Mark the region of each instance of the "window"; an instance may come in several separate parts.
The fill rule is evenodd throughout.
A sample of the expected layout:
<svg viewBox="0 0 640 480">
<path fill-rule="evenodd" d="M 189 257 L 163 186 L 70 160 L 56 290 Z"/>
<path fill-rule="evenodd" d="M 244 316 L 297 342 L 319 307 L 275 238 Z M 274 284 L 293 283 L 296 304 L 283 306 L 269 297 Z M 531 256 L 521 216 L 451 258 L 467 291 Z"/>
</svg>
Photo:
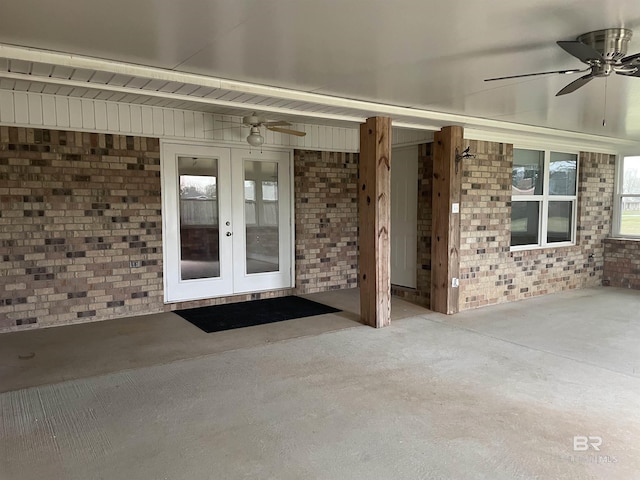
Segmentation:
<svg viewBox="0 0 640 480">
<path fill-rule="evenodd" d="M 244 188 L 245 210 L 245 224 L 256 225 L 256 202 L 255 185 L 255 181 L 251 180 L 244 180 Z"/>
<path fill-rule="evenodd" d="M 617 192 L 618 217 L 617 226 L 617 235 L 627 237 L 640 237 L 640 156 L 635 156 L 631 157 L 624 157 L 620 165 Z"/>
<path fill-rule="evenodd" d="M 514 149 L 512 177 L 511 247 L 515 250 L 556 245 L 570 245 L 575 243 L 575 226 L 577 167 L 578 163 L 576 154 L 522 149 Z"/>
<path fill-rule="evenodd" d="M 179 194 L 180 202 L 180 220 L 182 226 L 192 226 L 217 225 L 218 218 L 217 199 L 217 191 L 216 176 L 211 176 L 182 174 L 179 176 L 180 190 Z"/>
<path fill-rule="evenodd" d="M 262 198 L 263 220 L 265 225 L 278 225 L 277 210 L 278 202 L 277 204 L 278 197 L 277 182 L 271 181 L 262 181 Z"/>
</svg>

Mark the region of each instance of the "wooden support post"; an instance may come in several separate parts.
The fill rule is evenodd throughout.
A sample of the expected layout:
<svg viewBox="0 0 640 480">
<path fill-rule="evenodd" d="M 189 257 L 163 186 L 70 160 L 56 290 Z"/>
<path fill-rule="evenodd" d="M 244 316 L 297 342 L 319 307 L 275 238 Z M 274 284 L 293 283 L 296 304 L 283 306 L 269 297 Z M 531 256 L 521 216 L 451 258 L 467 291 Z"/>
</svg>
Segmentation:
<svg viewBox="0 0 640 480">
<path fill-rule="evenodd" d="M 390 199 L 391 119 L 387 117 L 372 117 L 360 126 L 360 142 L 358 196 L 359 200 L 359 267 L 361 323 L 378 328 L 390 325 L 391 288 L 390 277 Z"/>
<path fill-rule="evenodd" d="M 458 286 L 460 261 L 459 257 L 460 245 L 460 201 L 462 172 L 463 164 L 459 156 L 463 153 L 463 128 L 458 126 L 447 126 L 434 134 L 433 155 L 432 224 L 432 254 L 431 263 L 432 269 L 431 302 L 431 310 L 442 313 L 450 314 L 457 313 L 459 309 L 459 290 Z"/>
</svg>

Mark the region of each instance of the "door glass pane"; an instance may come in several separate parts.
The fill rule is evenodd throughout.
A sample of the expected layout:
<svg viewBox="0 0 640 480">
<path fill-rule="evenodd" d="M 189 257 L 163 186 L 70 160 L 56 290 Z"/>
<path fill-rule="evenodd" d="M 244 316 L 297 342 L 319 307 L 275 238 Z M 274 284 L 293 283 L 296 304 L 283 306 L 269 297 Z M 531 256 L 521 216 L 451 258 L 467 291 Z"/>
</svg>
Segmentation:
<svg viewBox="0 0 640 480">
<path fill-rule="evenodd" d="M 274 162 L 245 161 L 244 168 L 245 172 L 245 218 L 246 240 L 246 273 L 249 274 L 279 271 L 279 243 L 278 164 Z"/>
<path fill-rule="evenodd" d="M 640 196 L 631 196 L 627 197 L 622 197 L 621 202 L 621 215 L 620 234 L 627 235 L 640 236 Z"/>
<path fill-rule="evenodd" d="M 539 243 L 538 234 L 539 236 L 539 222 L 540 202 L 536 201 L 520 201 L 516 202 L 512 202 L 511 229 L 511 246 L 530 245 L 535 245 Z"/>
<path fill-rule="evenodd" d="M 573 202 L 569 201 L 550 201 L 548 211 L 547 238 L 547 243 L 560 242 L 566 242 L 571 241 L 572 223 L 572 212 Z"/>
<path fill-rule="evenodd" d="M 544 171 L 544 152 L 531 150 L 518 149 L 514 149 L 513 157 L 512 176 L 512 195 L 540 195 L 543 193 Z"/>
<path fill-rule="evenodd" d="M 549 195 L 563 195 L 572 196 L 576 194 L 577 155 L 563 153 L 551 152 L 550 156 L 549 177 Z"/>
<path fill-rule="evenodd" d="M 180 217 L 180 264 L 182 280 L 220 277 L 219 252 L 218 201 L 217 191 L 218 185 L 218 159 L 204 158 L 178 157 Z"/>
</svg>

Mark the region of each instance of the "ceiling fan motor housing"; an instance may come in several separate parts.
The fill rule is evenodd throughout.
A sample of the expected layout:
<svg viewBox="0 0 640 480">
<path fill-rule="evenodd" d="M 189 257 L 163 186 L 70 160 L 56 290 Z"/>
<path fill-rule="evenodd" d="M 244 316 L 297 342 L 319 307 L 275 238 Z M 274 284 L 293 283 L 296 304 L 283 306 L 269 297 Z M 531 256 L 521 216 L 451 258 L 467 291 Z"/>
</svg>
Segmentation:
<svg viewBox="0 0 640 480">
<path fill-rule="evenodd" d="M 251 126 L 255 126 L 260 125 L 260 124 L 265 122 L 265 118 L 259 117 L 255 115 L 249 115 L 251 116 L 247 116 L 243 117 L 242 121 L 244 125 Z"/>
<path fill-rule="evenodd" d="M 600 53 L 606 62 L 614 63 L 620 60 L 626 55 L 629 42 L 632 36 L 632 30 L 621 28 L 613 28 L 590 32 L 579 36 L 576 40 L 591 47 L 599 53 Z"/>
</svg>

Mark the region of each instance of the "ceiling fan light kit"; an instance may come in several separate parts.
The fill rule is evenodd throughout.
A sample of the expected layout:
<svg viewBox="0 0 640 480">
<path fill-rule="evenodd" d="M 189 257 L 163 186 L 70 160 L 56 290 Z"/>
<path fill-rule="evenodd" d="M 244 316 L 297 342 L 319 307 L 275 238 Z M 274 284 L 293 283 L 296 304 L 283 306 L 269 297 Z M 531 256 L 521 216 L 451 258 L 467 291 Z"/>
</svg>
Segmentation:
<svg viewBox="0 0 640 480">
<path fill-rule="evenodd" d="M 264 144 L 264 138 L 260 133 L 259 127 L 251 127 L 251 129 L 250 133 L 246 138 L 246 139 L 249 144 L 250 145 L 254 147 L 259 147 Z"/>
<path fill-rule="evenodd" d="M 542 72 L 486 79 L 485 81 L 491 81 L 549 74 L 568 74 L 590 72 L 572 82 L 559 91 L 556 96 L 564 95 L 575 91 L 597 77 L 607 77 L 613 73 L 626 76 L 640 77 L 640 53 L 626 56 L 628 45 L 632 35 L 632 30 L 621 28 L 612 28 L 585 33 L 581 35 L 574 41 L 558 41 L 556 44 L 588 66 L 584 70 L 574 69 Z"/>
</svg>

